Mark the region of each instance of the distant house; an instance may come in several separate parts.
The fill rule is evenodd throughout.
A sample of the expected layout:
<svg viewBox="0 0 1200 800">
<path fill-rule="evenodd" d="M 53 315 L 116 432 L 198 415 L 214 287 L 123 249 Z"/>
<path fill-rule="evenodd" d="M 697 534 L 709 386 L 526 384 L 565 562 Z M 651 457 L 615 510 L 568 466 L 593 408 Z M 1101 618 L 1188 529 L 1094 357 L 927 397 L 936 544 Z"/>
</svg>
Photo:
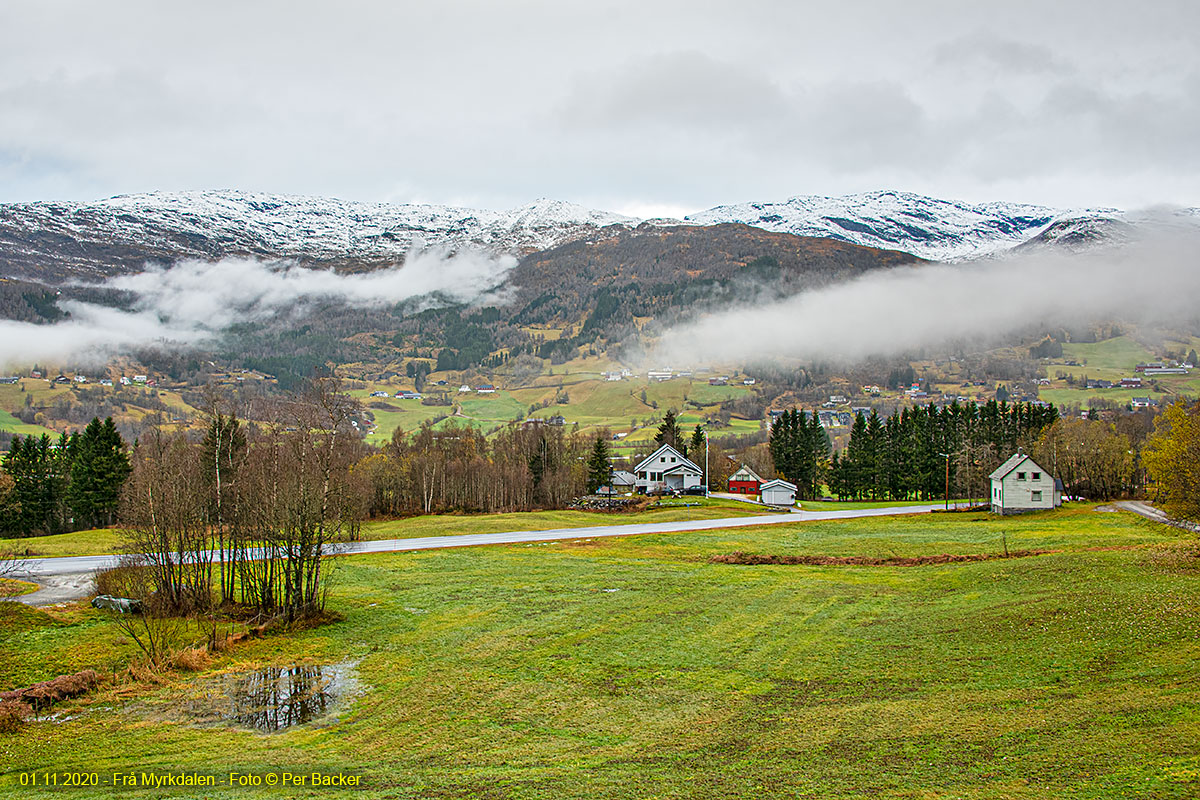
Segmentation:
<svg viewBox="0 0 1200 800">
<path fill-rule="evenodd" d="M 14 377 L 0 377 L 0 384 L 17 384 L 20 378 Z"/>
<path fill-rule="evenodd" d="M 791 507 L 795 505 L 797 486 L 781 479 L 776 479 L 762 484 L 760 491 L 761 502 L 766 505 Z"/>
<path fill-rule="evenodd" d="M 413 391 L 401 391 L 396 394 L 396 397 L 400 399 L 411 400 L 415 399 L 419 400 L 423 397 L 420 393 Z"/>
<path fill-rule="evenodd" d="M 846 397 L 841 395 L 829 395 L 829 402 L 836 404 L 845 404 L 847 401 Z"/>
<path fill-rule="evenodd" d="M 136 383 L 147 383 L 148 377 L 145 375 L 134 375 L 132 380 Z"/>
<path fill-rule="evenodd" d="M 649 380 L 663 381 L 671 379 L 673 375 L 672 371 L 668 369 L 664 370 L 652 370 L 648 371 L 647 376 Z"/>
<path fill-rule="evenodd" d="M 39 370 L 32 370 L 30 373 L 30 377 L 35 378 L 40 378 L 44 377 L 43 371 Z"/>
<path fill-rule="evenodd" d="M 632 472 L 621 470 L 614 470 L 609 484 L 599 488 L 598 494 L 624 494 L 629 493 L 635 490 L 637 483 L 637 478 Z"/>
<path fill-rule="evenodd" d="M 671 491 L 683 491 L 702 486 L 703 471 L 670 445 L 664 444 L 635 467 L 636 485 L 638 492 L 647 494 Z"/>
<path fill-rule="evenodd" d="M 370 393 L 370 397 L 388 397 L 389 393 L 386 391 L 378 390 Z"/>
<path fill-rule="evenodd" d="M 113 387 L 113 380 L 106 378 L 100 381 L 100 385 L 106 387 Z"/>
<path fill-rule="evenodd" d="M 126 386 L 130 385 L 132 383 L 128 377 L 122 376 L 120 380 L 121 385 Z"/>
<path fill-rule="evenodd" d="M 88 379 L 83 375 L 76 374 L 74 377 L 74 381 L 77 383 L 86 383 Z"/>
<path fill-rule="evenodd" d="M 1145 408 L 1149 408 L 1155 404 L 1150 397 L 1135 397 L 1131 399 L 1130 406 L 1135 409 Z"/>
<path fill-rule="evenodd" d="M 759 494 L 763 479 L 748 466 L 744 464 L 728 478 L 728 492 L 755 495 Z"/>
<path fill-rule="evenodd" d="M 490 384 L 484 384 L 477 387 L 476 392 L 482 394 L 487 394 L 494 393 L 497 391 L 495 386 Z"/>
<path fill-rule="evenodd" d="M 757 379 L 751 378 L 746 378 L 741 382 L 745 385 L 749 386 L 750 385 L 755 385 Z"/>
<path fill-rule="evenodd" d="M 729 383 L 727 377 L 713 377 L 708 380 L 709 385 L 714 386 L 725 386 Z"/>
<path fill-rule="evenodd" d="M 1141 377 L 1134 377 L 1132 378 L 1122 378 L 1120 382 L 1121 388 L 1141 388 L 1143 383 Z"/>
<path fill-rule="evenodd" d="M 464 384 L 459 387 L 458 392 L 461 393 L 471 392 L 472 388 L 468 385 Z"/>
<path fill-rule="evenodd" d="M 991 511 L 1005 515 L 1030 511 L 1051 509 L 1061 505 L 1061 495 L 1053 478 L 1027 455 L 1019 450 L 991 474 Z"/>
</svg>

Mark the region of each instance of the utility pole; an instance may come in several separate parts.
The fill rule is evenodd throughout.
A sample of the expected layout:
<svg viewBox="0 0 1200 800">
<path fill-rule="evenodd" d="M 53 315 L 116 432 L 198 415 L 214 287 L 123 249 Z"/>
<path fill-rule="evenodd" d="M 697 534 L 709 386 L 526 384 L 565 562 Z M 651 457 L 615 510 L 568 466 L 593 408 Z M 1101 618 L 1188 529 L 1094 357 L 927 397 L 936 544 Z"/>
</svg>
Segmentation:
<svg viewBox="0 0 1200 800">
<path fill-rule="evenodd" d="M 939 453 L 939 455 L 944 457 L 945 461 L 945 508 L 948 512 L 949 506 L 948 502 L 949 480 L 949 453 Z"/>
<path fill-rule="evenodd" d="M 705 490 L 705 494 L 706 500 L 709 496 L 710 491 L 709 470 L 709 438 L 707 428 L 704 428 L 705 444 L 705 468 L 704 472 Z"/>
</svg>

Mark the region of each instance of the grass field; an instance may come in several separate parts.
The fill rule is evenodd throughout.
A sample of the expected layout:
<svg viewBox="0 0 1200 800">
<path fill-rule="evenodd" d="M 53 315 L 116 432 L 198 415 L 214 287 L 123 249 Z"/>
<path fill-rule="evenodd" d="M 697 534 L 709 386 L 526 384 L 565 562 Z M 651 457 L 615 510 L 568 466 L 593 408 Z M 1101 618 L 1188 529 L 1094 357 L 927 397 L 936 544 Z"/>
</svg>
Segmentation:
<svg viewBox="0 0 1200 800">
<path fill-rule="evenodd" d="M 1063 345 L 1063 358 L 1069 360 L 1075 360 L 1085 364 L 1086 368 L 1127 371 L 1130 375 L 1136 364 L 1156 360 L 1151 352 L 1138 342 L 1126 336 L 1121 336 L 1094 343 L 1068 343 Z"/>
<path fill-rule="evenodd" d="M 689 498 L 686 506 L 676 507 L 651 505 L 646 511 L 631 513 L 602 513 L 568 510 L 524 512 L 500 514 L 444 514 L 416 516 L 403 519 L 365 522 L 361 530 L 361 539 L 370 541 L 386 539 L 490 533 L 527 530 L 534 531 L 594 526 L 666 522 L 739 516 L 754 516 L 768 511 L 745 503 L 717 498 Z M 123 544 L 121 531 L 113 529 L 91 529 L 63 534 L 14 540 L 0 540 L 0 547 L 21 554 L 28 552 L 31 557 L 58 557 L 103 554 L 121 552 Z"/>
<path fill-rule="evenodd" d="M 1192 798 L 1200 787 L 1200 689 L 1194 668 L 1200 653 L 1200 597 L 1195 540 L 1127 514 L 1103 514 L 1081 507 L 1014 519 L 968 514 L 801 524 L 697 533 L 356 557 L 339 563 L 331 604 L 344 618 L 324 627 L 249 642 L 220 657 L 208 672 L 303 661 L 356 663 L 362 693 L 337 720 L 270 735 L 189 724 L 177 707 L 202 689 L 204 676 L 182 674 L 162 685 L 125 686 L 61 708 L 70 721 L 34 723 L 16 736 L 0 734 L 0 795 L 27 798 L 61 793 L 19 787 L 19 770 L 202 772 L 350 771 L 361 776 L 371 797 L 591 798 L 595 797 Z M 107 617 L 86 607 L 44 612 L 0 604 L 0 690 L 86 667 L 111 670 L 131 653 Z M 735 566 L 708 562 L 711 555 L 732 552 L 876 556 L 998 552 L 1004 536 L 1009 547 L 1053 550 L 1040 556 L 923 567 Z M 124 790 L 123 795 L 143 797 L 281 796 L 282 791 L 217 788 L 213 790 Z M 71 797 L 113 796 L 103 788 L 70 790 Z"/>
<path fill-rule="evenodd" d="M 39 425 L 25 423 L 8 412 L 0 409 L 0 430 L 22 435 L 34 435 L 39 436 L 44 433 L 52 436 L 57 436 L 56 432 L 52 430 Z"/>
</svg>

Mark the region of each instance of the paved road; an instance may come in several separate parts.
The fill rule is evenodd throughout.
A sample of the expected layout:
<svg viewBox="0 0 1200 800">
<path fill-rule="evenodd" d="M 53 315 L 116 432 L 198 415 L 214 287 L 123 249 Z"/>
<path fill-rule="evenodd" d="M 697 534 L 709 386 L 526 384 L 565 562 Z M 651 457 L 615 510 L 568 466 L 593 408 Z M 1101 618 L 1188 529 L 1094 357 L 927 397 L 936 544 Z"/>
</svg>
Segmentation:
<svg viewBox="0 0 1200 800">
<path fill-rule="evenodd" d="M 1111 506 L 1118 509 L 1129 511 L 1152 521 L 1174 526 L 1188 530 L 1200 532 L 1200 527 L 1194 523 L 1172 519 L 1163 511 L 1143 501 L 1117 501 Z"/>
<path fill-rule="evenodd" d="M 353 542 L 342 546 L 344 554 L 374 553 L 605 537 L 685 532 L 811 521 L 927 513 L 942 507 L 939 503 L 928 505 L 886 507 L 840 511 L 797 511 L 757 516 L 659 523 L 645 523 L 531 531 L 522 531 Z M 31 559 L 21 561 L 12 577 L 39 583 L 43 589 L 15 599 L 31 605 L 46 605 L 84 597 L 90 592 L 90 575 L 99 569 L 115 566 L 121 557 L 116 555 L 94 555 L 90 556 Z"/>
</svg>

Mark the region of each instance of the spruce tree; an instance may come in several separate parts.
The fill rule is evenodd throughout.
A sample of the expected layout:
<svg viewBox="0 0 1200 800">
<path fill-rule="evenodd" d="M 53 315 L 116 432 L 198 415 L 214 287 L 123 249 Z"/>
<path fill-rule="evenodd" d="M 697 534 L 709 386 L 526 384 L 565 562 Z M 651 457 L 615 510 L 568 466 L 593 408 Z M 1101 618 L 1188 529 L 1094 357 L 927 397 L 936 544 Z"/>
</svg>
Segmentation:
<svg viewBox="0 0 1200 800">
<path fill-rule="evenodd" d="M 604 435 L 597 435 L 588 463 L 588 479 L 587 490 L 590 495 L 597 492 L 601 486 L 610 485 L 612 476 L 612 466 L 610 458 L 610 450 L 608 442 Z"/>
<path fill-rule="evenodd" d="M 655 441 L 658 446 L 666 444 L 674 448 L 686 457 L 688 449 L 684 443 L 684 437 L 680 428 L 674 411 L 669 409 L 666 413 L 655 437 Z"/>
</svg>

